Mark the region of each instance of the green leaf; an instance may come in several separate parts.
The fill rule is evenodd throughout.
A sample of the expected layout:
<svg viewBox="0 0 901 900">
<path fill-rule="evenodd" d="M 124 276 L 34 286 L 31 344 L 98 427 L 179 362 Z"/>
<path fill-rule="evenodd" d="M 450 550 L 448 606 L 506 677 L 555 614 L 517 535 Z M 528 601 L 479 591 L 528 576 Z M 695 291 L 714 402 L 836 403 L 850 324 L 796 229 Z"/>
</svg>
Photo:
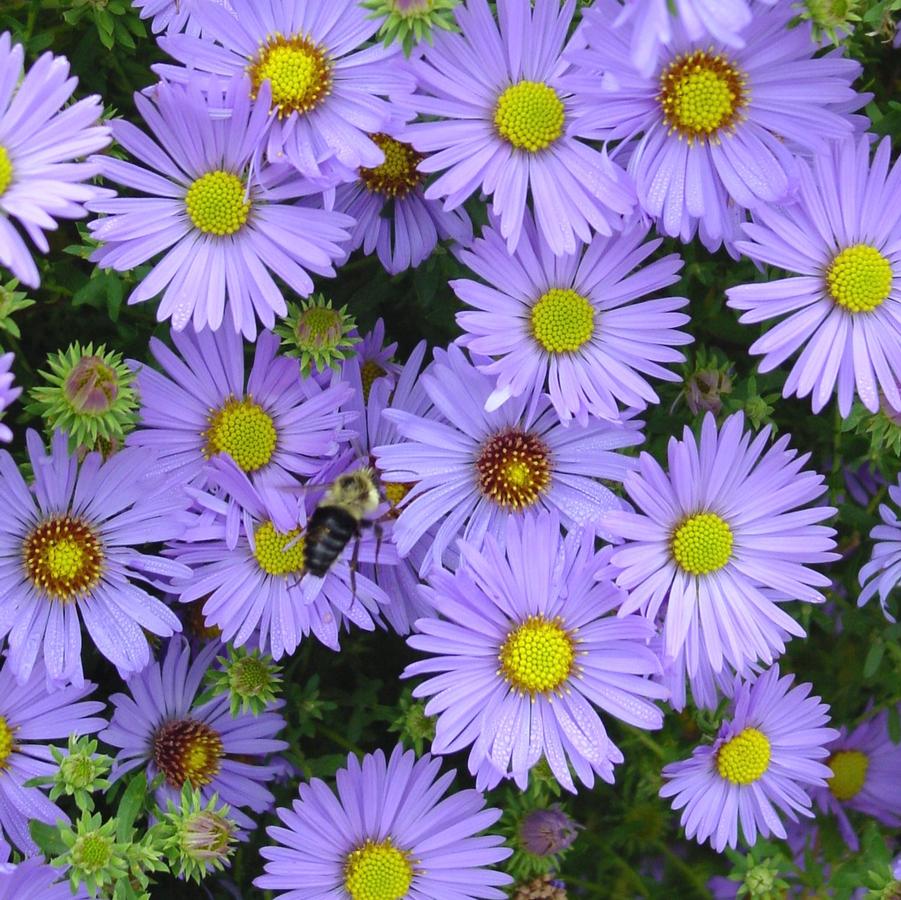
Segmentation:
<svg viewBox="0 0 901 900">
<path fill-rule="evenodd" d="M 871 678 L 877 671 L 884 655 L 885 647 L 883 641 L 877 641 L 871 645 L 867 655 L 863 667 L 863 674 L 865 678 Z"/>
<path fill-rule="evenodd" d="M 66 846 L 61 837 L 57 827 L 35 820 L 30 820 L 29 827 L 31 836 L 44 855 L 48 858 L 59 856 L 66 852 Z"/>
<path fill-rule="evenodd" d="M 130 842 L 132 829 L 135 821 L 143 808 L 147 792 L 147 782 L 145 772 L 140 772 L 133 777 L 121 799 L 117 813 L 117 841 L 123 843 Z"/>
</svg>

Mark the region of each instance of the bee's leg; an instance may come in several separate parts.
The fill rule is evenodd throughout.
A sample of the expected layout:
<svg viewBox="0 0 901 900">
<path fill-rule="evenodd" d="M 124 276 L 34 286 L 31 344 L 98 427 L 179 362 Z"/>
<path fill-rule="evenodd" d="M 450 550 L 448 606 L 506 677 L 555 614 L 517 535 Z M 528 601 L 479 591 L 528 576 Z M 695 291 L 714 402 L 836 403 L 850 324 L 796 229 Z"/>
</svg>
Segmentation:
<svg viewBox="0 0 901 900">
<path fill-rule="evenodd" d="M 355 540 L 352 556 L 349 564 L 350 574 L 350 580 L 352 595 L 352 600 L 356 598 L 356 575 L 359 562 L 359 554 L 361 541 L 359 534 Z"/>
<path fill-rule="evenodd" d="M 375 521 L 372 525 L 376 539 L 375 560 L 375 564 L 377 566 L 383 538 L 384 529 L 379 521 Z"/>
</svg>

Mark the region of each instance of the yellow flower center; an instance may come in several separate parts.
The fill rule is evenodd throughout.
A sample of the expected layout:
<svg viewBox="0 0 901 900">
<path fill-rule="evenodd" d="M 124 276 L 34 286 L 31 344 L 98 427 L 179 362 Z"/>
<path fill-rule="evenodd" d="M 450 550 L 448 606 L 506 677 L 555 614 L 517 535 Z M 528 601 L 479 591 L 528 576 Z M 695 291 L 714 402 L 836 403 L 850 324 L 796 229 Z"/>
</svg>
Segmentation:
<svg viewBox="0 0 901 900">
<path fill-rule="evenodd" d="M 227 453 L 244 472 L 254 472 L 268 464 L 276 448 L 277 432 L 272 418 L 250 396 L 239 400 L 231 396 L 221 408 L 211 413 L 208 428 L 203 434 L 206 443 L 205 454 L 208 458 L 220 453 Z"/>
<path fill-rule="evenodd" d="M 869 765 L 869 757 L 861 751 L 840 751 L 832 755 L 827 762 L 828 767 L 832 769 L 833 775 L 828 781 L 830 791 L 839 801 L 847 801 L 853 799 L 862 789 L 865 783 Z"/>
<path fill-rule="evenodd" d="M 565 117 L 564 105 L 555 90 L 543 82 L 522 81 L 507 88 L 499 97 L 494 114 L 494 123 L 500 135 L 516 148 L 535 153 L 548 147 L 562 135 Z"/>
<path fill-rule="evenodd" d="M 409 145 L 398 141 L 384 134 L 378 133 L 372 135 L 372 140 L 384 151 L 386 161 L 377 167 L 360 169 L 360 177 L 369 191 L 391 198 L 403 198 L 420 185 L 425 177 L 416 169 L 424 157 Z"/>
<path fill-rule="evenodd" d="M 771 755 L 771 746 L 767 737 L 756 728 L 746 728 L 736 736 L 720 747 L 716 755 L 716 764 L 719 775 L 733 784 L 746 785 L 755 782 L 762 777 L 769 767 Z"/>
<path fill-rule="evenodd" d="M 742 112 L 748 101 L 747 76 L 724 57 L 699 50 L 677 58 L 664 69 L 660 77 L 660 92 L 657 96 L 665 121 L 671 132 L 677 132 L 691 143 L 695 140 L 702 142 L 735 125 L 740 120 Z"/>
<path fill-rule="evenodd" d="M 286 533 L 277 532 L 272 522 L 265 522 L 257 528 L 254 534 L 255 549 L 254 554 L 261 569 L 270 575 L 277 576 L 302 573 L 304 568 L 304 541 L 299 528 Z"/>
<path fill-rule="evenodd" d="M 188 215 L 195 227 L 201 232 L 222 237 L 231 235 L 237 232 L 246 224 L 251 208 L 251 204 L 244 185 L 239 177 L 231 173 L 220 170 L 216 170 L 203 175 L 192 183 L 185 197 L 185 203 Z"/>
<path fill-rule="evenodd" d="M 345 866 L 345 888 L 353 900 L 400 900 L 406 896 L 414 878 L 414 870 L 407 854 L 396 848 L 389 837 L 384 841 L 377 843 L 369 840 L 361 847 L 353 851 L 348 855 Z"/>
<path fill-rule="evenodd" d="M 571 289 L 558 289 L 554 288 L 543 294 L 534 305 L 531 312 L 531 330 L 536 341 L 549 353 L 575 352 L 590 340 L 594 332 L 594 308 L 587 298 Z"/>
<path fill-rule="evenodd" d="M 413 487 L 413 483 L 386 483 L 383 486 L 385 496 L 394 511 Z"/>
<path fill-rule="evenodd" d="M 180 788 L 187 782 L 195 788 L 210 784 L 219 772 L 224 751 L 220 734 L 205 723 L 189 719 L 174 719 L 166 722 L 158 729 L 152 740 L 151 754 L 156 765 L 171 787 Z"/>
<path fill-rule="evenodd" d="M 675 560 L 683 570 L 693 575 L 704 575 L 721 569 L 730 560 L 733 543 L 732 529 L 722 518 L 713 513 L 699 513 L 687 519 L 676 531 L 672 540 L 672 553 Z"/>
<path fill-rule="evenodd" d="M 262 83 L 268 80 L 271 86 L 273 108 L 278 110 L 278 116 L 284 117 L 294 112 L 304 114 L 316 108 L 330 92 L 332 83 L 331 64 L 324 49 L 305 35 L 294 35 L 287 38 L 278 33 L 261 46 L 256 59 L 249 68 L 255 99 Z"/>
<path fill-rule="evenodd" d="M 549 448 L 535 435 L 512 428 L 490 437 L 482 448 L 475 464 L 481 493 L 506 510 L 519 511 L 534 504 L 549 486 L 551 470 Z"/>
<path fill-rule="evenodd" d="M 361 377 L 364 400 L 368 403 L 369 394 L 375 380 L 388 374 L 385 369 L 377 363 L 371 360 L 366 360 L 361 367 Z"/>
<path fill-rule="evenodd" d="M 890 295 L 894 274 L 889 260 L 873 247 L 865 244 L 858 244 L 845 249 L 835 257 L 826 274 L 826 279 L 830 295 L 837 304 L 852 313 L 871 312 L 880 306 Z"/>
<path fill-rule="evenodd" d="M 0 144 L 0 197 L 4 194 L 11 184 L 13 176 L 13 167 L 7 151 L 5 147 Z"/>
<path fill-rule="evenodd" d="M 0 772 L 8 767 L 8 760 L 15 748 L 14 731 L 9 725 L 5 717 L 0 716 Z"/>
<path fill-rule="evenodd" d="M 103 552 L 99 538 L 84 521 L 66 515 L 52 517 L 41 522 L 27 537 L 22 548 L 26 573 L 36 588 L 51 599 L 68 602 L 88 594 L 100 581 L 103 558 Z"/>
<path fill-rule="evenodd" d="M 542 616 L 531 616 L 509 634 L 501 647 L 499 655 L 501 674 L 516 690 L 533 695 L 537 693 L 549 693 L 557 690 L 569 679 L 574 667 L 575 653 L 573 637 L 562 626 L 560 618 L 549 620 Z"/>
</svg>

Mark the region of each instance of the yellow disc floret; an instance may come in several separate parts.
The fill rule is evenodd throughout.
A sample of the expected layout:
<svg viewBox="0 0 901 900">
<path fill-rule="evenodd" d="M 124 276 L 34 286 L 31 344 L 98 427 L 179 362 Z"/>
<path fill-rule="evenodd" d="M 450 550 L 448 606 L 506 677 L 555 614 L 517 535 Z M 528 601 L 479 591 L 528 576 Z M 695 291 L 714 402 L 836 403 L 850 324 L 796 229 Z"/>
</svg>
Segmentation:
<svg viewBox="0 0 901 900">
<path fill-rule="evenodd" d="M 714 139 L 718 133 L 735 125 L 748 101 L 746 75 L 725 57 L 699 50 L 677 58 L 664 69 L 660 77 L 660 92 L 657 97 L 668 128 L 691 141 Z"/>
<path fill-rule="evenodd" d="M 841 801 L 847 801 L 852 799 L 863 789 L 869 767 L 869 758 L 865 753 L 854 750 L 840 751 L 832 755 L 826 763 L 833 773 L 832 777 L 828 779 L 829 789 L 836 798 Z"/>
<path fill-rule="evenodd" d="M 207 723 L 191 719 L 171 719 L 161 725 L 151 739 L 151 758 L 170 786 L 180 789 L 186 782 L 196 788 L 210 784 L 220 771 L 224 748 L 219 732 Z"/>
<path fill-rule="evenodd" d="M 101 576 L 103 553 L 99 538 L 87 523 L 79 519 L 67 515 L 48 518 L 35 527 L 26 538 L 23 547 L 23 554 L 26 573 L 36 588 L 51 599 L 69 602 L 87 594 L 98 584 Z"/>
<path fill-rule="evenodd" d="M 277 433 L 272 417 L 249 397 L 239 400 L 231 396 L 223 406 L 210 414 L 208 428 L 203 434 L 206 444 L 204 453 L 208 458 L 220 453 L 227 453 L 244 472 L 255 472 L 269 463 L 275 450 L 277 442 Z"/>
<path fill-rule="evenodd" d="M 4 194 L 11 184 L 13 176 L 13 167 L 8 152 L 4 146 L 0 145 L 0 197 Z"/>
<path fill-rule="evenodd" d="M 733 542 L 732 530 L 726 521 L 714 513 L 699 513 L 687 519 L 676 530 L 673 536 L 671 547 L 674 559 L 683 570 L 693 575 L 704 575 L 718 570 L 725 566 L 731 557 Z"/>
<path fill-rule="evenodd" d="M 594 332 L 595 311 L 588 299 L 572 289 L 554 289 L 549 290 L 540 297 L 533 307 L 531 313 L 531 331 L 535 339 L 547 352 L 554 353 L 574 352 L 590 340 Z"/>
<path fill-rule="evenodd" d="M 544 82 L 522 81 L 507 88 L 499 97 L 494 114 L 494 123 L 500 135 L 516 148 L 535 153 L 548 147 L 562 135 L 565 117 L 564 105 L 555 90 Z"/>
<path fill-rule="evenodd" d="M 748 785 L 760 779 L 769 767 L 771 756 L 771 747 L 769 739 L 760 731 L 754 728 L 747 728 L 719 748 L 716 755 L 716 763 L 718 775 L 735 785 Z"/>
<path fill-rule="evenodd" d="M 277 532 L 272 522 L 266 522 L 256 529 L 254 536 L 255 547 L 254 551 L 255 557 L 261 569 L 270 575 L 277 576 L 302 573 L 304 566 L 304 541 L 299 528 L 286 533 Z"/>
<path fill-rule="evenodd" d="M 889 260 L 873 246 L 858 244 L 844 250 L 835 257 L 826 274 L 826 281 L 830 295 L 837 304 L 852 313 L 871 312 L 879 307 L 890 295 L 894 274 Z"/>
<path fill-rule="evenodd" d="M 14 731 L 10 726 L 6 718 L 0 715 L 0 772 L 8 767 L 8 760 L 15 748 Z"/>
<path fill-rule="evenodd" d="M 551 475 L 551 465 L 550 450 L 538 436 L 512 428 L 498 433 L 488 439 L 482 447 L 475 464 L 480 492 L 498 505 L 509 511 L 520 511 L 534 504 L 550 485 Z"/>
<path fill-rule="evenodd" d="M 194 181 L 188 190 L 185 199 L 186 210 L 194 226 L 201 232 L 222 237 L 236 234 L 247 222 L 252 205 L 243 182 L 237 175 L 219 169 L 205 174 Z"/>
<path fill-rule="evenodd" d="M 332 82 L 331 65 L 324 48 L 312 41 L 310 37 L 302 35 L 287 37 L 277 34 L 262 45 L 255 61 L 249 68 L 255 98 L 262 83 L 266 81 L 270 83 L 272 95 L 272 107 L 277 110 L 281 118 L 293 112 L 306 113 L 317 107 L 330 92 Z"/>
<path fill-rule="evenodd" d="M 533 695 L 539 693 L 546 694 L 559 690 L 572 673 L 576 654 L 572 635 L 564 628 L 559 618 L 550 619 L 540 616 L 531 616 L 508 635 L 500 649 L 499 657 L 501 674 L 515 690 Z"/>
<path fill-rule="evenodd" d="M 353 900 L 400 900 L 407 895 L 414 878 L 414 870 L 408 855 L 394 846 L 390 838 L 377 843 L 369 840 L 363 845 L 349 854 L 345 864 L 345 889 Z"/>
<path fill-rule="evenodd" d="M 362 168 L 359 176 L 369 191 L 391 198 L 403 198 L 422 183 L 424 176 L 416 169 L 424 157 L 409 145 L 396 140 L 385 134 L 378 133 L 371 136 L 373 141 L 381 148 L 385 155 L 385 162 L 375 168 Z"/>
</svg>

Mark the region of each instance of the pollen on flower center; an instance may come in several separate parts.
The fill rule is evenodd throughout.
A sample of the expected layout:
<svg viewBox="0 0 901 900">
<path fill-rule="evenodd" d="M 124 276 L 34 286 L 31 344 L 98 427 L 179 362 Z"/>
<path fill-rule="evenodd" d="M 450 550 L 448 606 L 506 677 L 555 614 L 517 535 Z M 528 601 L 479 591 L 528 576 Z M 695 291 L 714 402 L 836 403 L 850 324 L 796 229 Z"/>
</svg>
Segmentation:
<svg viewBox="0 0 901 900">
<path fill-rule="evenodd" d="M 210 412 L 209 426 L 203 434 L 206 444 L 204 452 L 208 458 L 220 453 L 227 453 L 244 472 L 254 472 L 268 464 L 276 448 L 277 432 L 272 418 L 249 396 L 239 400 L 231 396 L 220 409 Z"/>
<path fill-rule="evenodd" d="M 8 767 L 8 760 L 15 748 L 14 731 L 10 726 L 6 718 L 0 715 L 0 772 Z"/>
<path fill-rule="evenodd" d="M 889 260 L 873 247 L 862 243 L 847 248 L 837 255 L 827 271 L 826 280 L 830 295 L 837 304 L 852 313 L 871 312 L 880 306 L 890 295 L 894 274 Z"/>
<path fill-rule="evenodd" d="M 718 570 L 727 564 L 731 556 L 733 544 L 733 535 L 730 526 L 719 516 L 713 513 L 699 513 L 687 519 L 674 533 L 671 546 L 673 557 L 683 570 L 693 575 L 704 575 Z"/>
<path fill-rule="evenodd" d="M 425 176 L 416 169 L 424 157 L 409 145 L 396 140 L 385 134 L 378 133 L 371 135 L 372 139 L 385 154 L 385 162 L 375 168 L 362 168 L 359 176 L 369 191 L 391 198 L 403 198 L 420 185 Z"/>
<path fill-rule="evenodd" d="M 712 55 L 705 51 L 697 50 L 674 59 L 662 72 L 660 78 L 660 91 L 657 98 L 670 131 L 677 132 L 691 143 L 696 140 L 702 142 L 715 137 L 719 132 L 732 127 L 738 122 L 748 101 L 747 76 L 722 55 Z"/>
<path fill-rule="evenodd" d="M 224 753 L 222 741 L 218 732 L 205 723 L 190 719 L 173 719 L 166 722 L 157 730 L 152 740 L 152 759 L 166 778 L 169 786 L 180 789 L 187 781 L 194 789 L 211 783 L 219 771 Z"/>
<path fill-rule="evenodd" d="M 280 118 L 294 112 L 307 113 L 317 107 L 330 92 L 332 84 L 332 67 L 324 48 L 318 45 L 308 36 L 298 34 L 287 38 L 277 33 L 261 46 L 256 59 L 249 68 L 254 98 L 263 82 L 269 80 L 271 87 L 273 108 L 278 110 Z"/>
<path fill-rule="evenodd" d="M 516 148 L 535 153 L 548 147 L 562 135 L 565 117 L 564 105 L 555 90 L 544 82 L 521 81 L 506 89 L 499 97 L 494 114 L 494 123 L 500 135 Z"/>
<path fill-rule="evenodd" d="M 553 288 L 549 290 L 540 297 L 531 310 L 531 331 L 536 341 L 549 353 L 575 352 L 590 340 L 594 332 L 595 316 L 594 308 L 587 298 L 573 290 Z"/>
<path fill-rule="evenodd" d="M 862 789 L 865 783 L 869 765 L 869 757 L 863 752 L 853 750 L 837 752 L 830 757 L 826 764 L 834 773 L 828 780 L 829 789 L 836 798 L 841 801 L 847 801 L 853 799 Z"/>
<path fill-rule="evenodd" d="M 747 728 L 719 748 L 716 755 L 716 764 L 719 775 L 733 784 L 748 785 L 760 779 L 769 767 L 771 755 L 771 747 L 769 739 L 761 732 L 754 728 Z"/>
<path fill-rule="evenodd" d="M 272 522 L 265 522 L 257 528 L 254 534 L 254 555 L 261 569 L 270 575 L 277 576 L 302 573 L 304 568 L 304 541 L 299 528 L 286 533 L 278 532 Z"/>
<path fill-rule="evenodd" d="M 528 694 L 549 693 L 557 690 L 569 679 L 574 667 L 575 655 L 574 642 L 570 633 L 563 628 L 561 620 L 557 618 L 550 620 L 540 615 L 531 616 L 508 635 L 500 649 L 499 657 L 501 674 L 514 689 Z"/>
<path fill-rule="evenodd" d="M 193 182 L 187 192 L 185 199 L 186 210 L 194 226 L 201 232 L 222 237 L 236 234 L 247 222 L 252 205 L 243 182 L 237 175 L 219 169 L 202 175 Z"/>
<path fill-rule="evenodd" d="M 103 552 L 99 538 L 84 520 L 65 515 L 47 518 L 31 531 L 23 544 L 23 556 L 26 573 L 37 589 L 52 599 L 68 602 L 85 595 L 99 583 L 103 560 Z"/>
<path fill-rule="evenodd" d="M 535 435 L 511 428 L 494 435 L 483 445 L 475 464 L 481 493 L 505 509 L 519 511 L 534 504 L 550 484 L 551 465 L 549 448 Z"/>
<path fill-rule="evenodd" d="M 400 900 L 407 895 L 414 877 L 414 870 L 408 855 L 393 845 L 390 837 L 380 842 L 368 841 L 348 855 L 344 868 L 345 888 L 353 900 Z"/>
<path fill-rule="evenodd" d="M 8 152 L 4 146 L 0 145 L 0 197 L 4 194 L 11 184 L 13 175 L 13 167 Z"/>
<path fill-rule="evenodd" d="M 392 512 L 396 511 L 398 506 L 413 487 L 413 483 L 385 483 L 383 486 L 385 496 L 391 506 Z"/>
</svg>

